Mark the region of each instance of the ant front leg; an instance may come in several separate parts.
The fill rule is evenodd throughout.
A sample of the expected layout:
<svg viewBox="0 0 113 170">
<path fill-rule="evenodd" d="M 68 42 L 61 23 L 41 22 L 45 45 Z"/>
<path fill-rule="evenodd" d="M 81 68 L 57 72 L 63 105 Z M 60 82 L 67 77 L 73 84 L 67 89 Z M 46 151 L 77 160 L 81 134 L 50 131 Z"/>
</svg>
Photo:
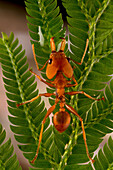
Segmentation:
<svg viewBox="0 0 113 170">
<path fill-rule="evenodd" d="M 30 68 L 29 71 L 36 76 L 39 80 L 48 85 L 48 86 L 50 86 L 50 87 L 56 87 L 53 85 L 52 81 L 48 80 L 49 82 L 46 81 L 41 78 L 40 76 L 33 72 Z M 46 63 L 43 65 L 43 67 L 39 69 L 38 63 L 37 64 L 36 55 L 35 54 L 34 44 L 32 44 L 33 56 L 34 56 L 34 60 L 35 60 L 36 66 L 39 72 L 40 71 L 43 70 L 47 63 L 48 63 L 49 59 L 46 61 Z M 49 83 L 49 82 L 51 82 Z"/>
<path fill-rule="evenodd" d="M 55 87 L 55 85 L 51 84 L 52 82 L 51 83 L 47 82 L 40 77 L 40 76 L 35 73 L 30 69 L 28 70 L 33 74 L 41 81 L 47 85 L 51 87 Z"/>
<path fill-rule="evenodd" d="M 34 44 L 32 44 L 32 49 L 34 58 L 36 65 L 36 66 L 38 70 L 39 71 L 43 70 L 47 63 L 48 63 L 49 59 L 47 60 L 45 64 L 44 64 L 42 68 L 39 69 L 38 63 L 37 62 L 35 53 Z"/>
<path fill-rule="evenodd" d="M 82 65 L 84 58 L 86 54 L 89 42 L 89 40 L 87 38 L 85 50 L 82 57 L 81 62 L 77 62 L 72 59 L 69 60 L 71 60 L 75 63 L 79 65 Z"/>
<path fill-rule="evenodd" d="M 86 152 L 88 157 L 92 162 L 93 164 L 94 162 L 94 161 L 89 154 L 88 148 L 86 140 L 86 136 L 84 127 L 83 120 L 80 116 L 76 111 L 74 108 L 67 104 L 65 104 L 66 108 L 72 113 L 78 117 L 81 123 L 81 125 L 83 133 L 83 137 L 86 149 Z"/>
</svg>

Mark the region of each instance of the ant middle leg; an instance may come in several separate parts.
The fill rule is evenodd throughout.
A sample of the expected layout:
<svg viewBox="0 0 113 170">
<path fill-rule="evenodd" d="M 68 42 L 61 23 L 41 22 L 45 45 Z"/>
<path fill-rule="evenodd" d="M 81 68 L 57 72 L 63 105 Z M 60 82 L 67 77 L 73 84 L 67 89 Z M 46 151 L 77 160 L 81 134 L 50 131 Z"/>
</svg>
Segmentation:
<svg viewBox="0 0 113 170">
<path fill-rule="evenodd" d="M 41 78 L 40 76 L 35 73 L 30 69 L 28 70 L 33 74 L 41 81 L 47 85 L 51 87 L 55 87 L 54 82 L 52 85 L 52 81 L 48 80 L 51 82 L 50 83 Z"/>
<path fill-rule="evenodd" d="M 82 94 L 83 94 L 87 97 L 93 100 L 100 101 L 101 100 L 105 100 L 105 98 L 103 97 L 99 99 L 97 99 L 89 95 L 83 91 L 73 91 L 71 92 L 66 92 L 65 94 L 71 95 Z"/>
<path fill-rule="evenodd" d="M 42 93 L 44 94 L 39 94 L 39 95 L 35 97 L 30 100 L 26 101 L 22 103 L 16 104 L 17 108 L 18 107 L 25 104 L 32 102 L 37 99 L 41 96 L 49 97 L 53 95 L 55 95 L 55 93 Z"/>
<path fill-rule="evenodd" d="M 34 58 L 36 65 L 36 66 L 38 70 L 39 71 L 43 70 L 47 63 L 48 63 L 49 59 L 47 60 L 45 64 L 44 64 L 42 68 L 39 69 L 38 63 L 37 62 L 35 53 L 34 44 L 32 44 L 32 49 Z"/>
<path fill-rule="evenodd" d="M 68 84 L 64 87 L 73 87 L 77 85 L 78 85 L 78 84 L 75 78 L 74 77 L 73 75 L 72 78 L 73 79 L 69 81 L 67 82 L 70 83 L 72 82 L 72 80 L 75 82 L 74 84 Z"/>
</svg>

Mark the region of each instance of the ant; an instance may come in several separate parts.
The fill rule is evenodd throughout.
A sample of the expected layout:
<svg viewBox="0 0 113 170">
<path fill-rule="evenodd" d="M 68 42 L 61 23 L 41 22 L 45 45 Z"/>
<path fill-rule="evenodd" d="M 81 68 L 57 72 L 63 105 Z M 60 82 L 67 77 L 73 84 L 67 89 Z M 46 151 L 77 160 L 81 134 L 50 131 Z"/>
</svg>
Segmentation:
<svg viewBox="0 0 113 170">
<path fill-rule="evenodd" d="M 90 157 L 86 140 L 86 136 L 84 127 L 83 120 L 73 107 L 65 103 L 65 96 L 66 94 L 70 95 L 83 94 L 87 97 L 89 98 L 97 101 L 104 100 L 104 97 L 100 98 L 101 99 L 96 99 L 87 94 L 83 91 L 77 91 L 65 92 L 65 87 L 72 87 L 77 85 L 78 84 L 73 75 L 73 69 L 70 64 L 70 60 L 75 63 L 79 65 L 81 65 L 83 62 L 88 46 L 88 44 L 89 40 L 87 39 L 85 50 L 80 63 L 73 60 L 73 59 L 66 57 L 65 53 L 64 52 L 66 42 L 65 38 L 61 38 L 62 40 L 60 48 L 58 52 L 56 52 L 55 44 L 54 42 L 54 38 L 53 36 L 50 40 L 51 49 L 52 51 L 50 55 L 50 57 L 43 66 L 43 67 L 39 69 L 35 54 L 34 45 L 35 44 L 32 45 L 33 53 L 36 65 L 38 70 L 41 71 L 46 65 L 47 63 L 46 74 L 47 77 L 49 82 L 48 82 L 43 79 L 38 75 L 31 70 L 29 71 L 33 74 L 41 81 L 47 85 L 51 87 L 57 88 L 55 89 L 57 90 L 53 93 L 46 93 L 40 94 L 32 99 L 23 103 L 17 104 L 17 107 L 20 107 L 19 106 L 27 103 L 32 102 L 38 98 L 40 96 L 50 97 L 51 95 L 56 96 L 55 103 L 54 105 L 49 108 L 43 120 L 39 137 L 39 141 L 37 149 L 35 156 L 31 162 L 32 163 L 34 163 L 38 156 L 39 149 L 42 138 L 43 131 L 44 125 L 48 116 L 53 112 L 57 104 L 59 103 L 60 108 L 59 111 L 54 114 L 53 118 L 53 122 L 56 129 L 61 133 L 67 129 L 70 123 L 71 118 L 68 112 L 66 111 L 65 110 L 64 106 L 72 113 L 78 117 L 81 123 L 81 125 L 83 133 L 83 137 L 86 149 L 86 152 L 89 159 L 90 160 L 91 160 L 93 164 L 94 160 Z M 53 81 L 49 81 L 54 77 L 55 75 L 55 79 Z M 71 84 L 72 80 L 74 81 L 74 84 Z M 70 78 L 70 80 L 69 81 L 65 78 Z"/>
</svg>

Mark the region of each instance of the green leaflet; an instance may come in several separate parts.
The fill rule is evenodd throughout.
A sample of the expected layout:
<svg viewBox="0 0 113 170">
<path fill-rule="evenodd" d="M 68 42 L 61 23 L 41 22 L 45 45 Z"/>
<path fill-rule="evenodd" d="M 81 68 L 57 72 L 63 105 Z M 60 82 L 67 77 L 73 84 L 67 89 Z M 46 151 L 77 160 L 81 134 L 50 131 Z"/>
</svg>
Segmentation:
<svg viewBox="0 0 113 170">
<path fill-rule="evenodd" d="M 13 169 L 21 170 L 22 169 L 19 165 L 19 160 L 18 162 L 16 154 L 14 154 L 14 149 L 12 145 L 11 144 L 11 139 L 7 140 L 3 145 L 3 143 L 6 137 L 6 131 L 2 129 L 4 128 L 2 126 L 0 123 L 0 169 L 7 169 L 7 170 L 12 168 Z"/>
<path fill-rule="evenodd" d="M 97 168 L 102 169 L 112 169 L 113 155 L 113 141 L 111 137 L 109 137 L 108 142 L 108 144 L 106 143 L 103 148 L 103 152 L 101 149 L 98 154 L 98 160 L 96 155 L 95 160 L 94 166 L 97 170 Z"/>
<path fill-rule="evenodd" d="M 112 162 L 113 164 L 113 141 L 111 137 L 109 137 L 108 142 L 108 144 L 105 144 L 103 148 L 103 152 L 101 148 L 101 150 L 99 150 L 98 155 L 98 159 L 96 155 L 94 159 L 95 160 L 94 164 L 94 168 L 97 169 L 112 169 L 113 165 Z M 82 169 L 80 170 L 85 169 L 92 170 L 92 168 L 90 164 L 86 165 L 81 165 L 81 166 L 73 164 L 74 160 L 73 162 L 71 162 L 73 159 L 77 159 L 73 157 L 70 162 L 70 160 L 69 159 L 68 166 L 66 166 L 65 170 L 68 170 L 69 168 L 73 170 L 76 169 Z"/>
<path fill-rule="evenodd" d="M 82 55 L 83 55 L 86 43 L 86 39 L 88 38 L 87 31 L 88 33 L 88 25 L 85 15 L 81 12 L 81 8 L 79 6 L 77 1 L 68 1 L 64 0 L 63 3 L 64 7 L 65 7 L 67 12 L 69 16 L 68 15 L 67 20 L 69 24 L 68 28 L 70 33 L 68 39 L 69 37 L 70 43 L 70 48 L 72 52 L 71 54 L 69 50 L 69 53 L 67 54 L 72 56 L 70 57 L 76 61 L 80 62 Z M 73 52 L 73 56 L 72 54 Z"/>
<path fill-rule="evenodd" d="M 85 6 L 88 14 L 90 17 L 95 17 L 95 16 L 98 11 L 102 6 L 102 2 L 104 2 L 102 0 L 98 0 L 92 1 L 94 0 L 84 0 L 79 2 L 84 3 Z"/>
</svg>

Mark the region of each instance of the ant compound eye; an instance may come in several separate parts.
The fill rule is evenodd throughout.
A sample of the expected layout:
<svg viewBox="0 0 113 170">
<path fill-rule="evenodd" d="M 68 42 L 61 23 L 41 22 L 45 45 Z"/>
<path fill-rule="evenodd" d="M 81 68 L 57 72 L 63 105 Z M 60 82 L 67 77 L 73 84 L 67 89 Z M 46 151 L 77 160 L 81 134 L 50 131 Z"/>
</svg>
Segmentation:
<svg viewBox="0 0 113 170">
<path fill-rule="evenodd" d="M 48 63 L 51 64 L 52 63 L 52 59 L 49 59 Z"/>
<path fill-rule="evenodd" d="M 70 62 L 70 58 L 67 58 L 68 62 Z"/>
</svg>

